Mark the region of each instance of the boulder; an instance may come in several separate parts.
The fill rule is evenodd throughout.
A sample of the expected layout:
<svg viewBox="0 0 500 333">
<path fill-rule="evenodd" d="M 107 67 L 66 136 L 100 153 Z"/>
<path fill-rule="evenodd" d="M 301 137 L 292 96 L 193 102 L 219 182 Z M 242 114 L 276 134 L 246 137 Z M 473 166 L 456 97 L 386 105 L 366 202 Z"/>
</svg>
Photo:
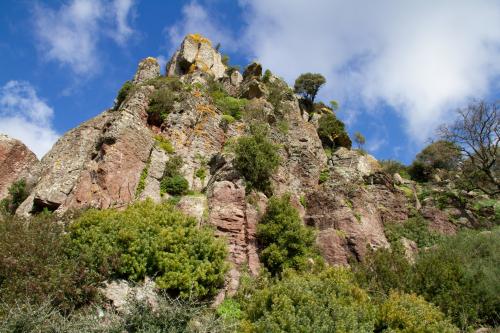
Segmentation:
<svg viewBox="0 0 500 333">
<path fill-rule="evenodd" d="M 180 76 L 197 71 L 201 71 L 213 75 L 217 80 L 225 76 L 226 67 L 222 62 L 222 58 L 220 53 L 212 47 L 211 41 L 204 37 L 198 34 L 190 34 L 185 37 L 180 47 L 176 52 L 167 65 L 167 76 Z"/>
<path fill-rule="evenodd" d="M 256 62 L 253 62 L 245 68 L 243 75 L 243 79 L 246 81 L 251 79 L 255 79 L 260 80 L 260 79 L 262 75 L 262 65 Z"/>
<path fill-rule="evenodd" d="M 252 79 L 244 82 L 241 87 L 241 97 L 249 99 L 258 98 L 264 98 L 268 96 L 269 92 L 265 85 L 261 82 L 256 79 Z"/>
<path fill-rule="evenodd" d="M 23 178 L 28 183 L 33 182 L 36 177 L 34 168 L 38 165 L 38 160 L 35 154 L 20 141 L 9 137 L 0 133 L 0 200 L 4 198 L 8 195 L 8 190 L 12 183 Z"/>
<path fill-rule="evenodd" d="M 147 81 L 148 80 L 153 79 L 160 76 L 160 66 L 156 58 L 151 57 L 147 57 L 139 63 L 138 68 L 134 77 L 133 82 L 135 84 Z"/>
<path fill-rule="evenodd" d="M 125 280 L 114 280 L 105 282 L 103 287 L 99 289 L 104 298 L 117 312 L 122 314 L 126 313 L 128 307 L 130 303 L 135 301 L 146 302 L 154 308 L 158 303 L 158 295 L 155 291 L 156 287 L 155 283 L 150 278 L 146 277 L 143 283 L 132 286 Z"/>
</svg>

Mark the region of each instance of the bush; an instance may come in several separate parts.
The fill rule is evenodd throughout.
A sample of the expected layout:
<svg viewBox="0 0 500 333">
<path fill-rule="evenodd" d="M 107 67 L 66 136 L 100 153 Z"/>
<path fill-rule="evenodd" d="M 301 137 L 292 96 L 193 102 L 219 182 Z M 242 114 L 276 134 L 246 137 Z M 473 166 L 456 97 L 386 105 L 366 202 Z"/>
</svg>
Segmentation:
<svg viewBox="0 0 500 333">
<path fill-rule="evenodd" d="M 134 86 L 132 82 L 130 81 L 126 81 L 122 86 L 118 93 L 117 98 L 116 96 L 115 110 L 117 110 L 129 94 L 131 90 Z"/>
<path fill-rule="evenodd" d="M 373 332 L 374 326 L 374 311 L 365 292 L 357 286 L 348 270 L 339 268 L 330 268 L 318 274 L 300 274 L 288 271 L 281 280 L 255 292 L 251 297 L 244 299 L 244 316 L 243 329 L 253 332 L 287 332 L 296 333 L 312 332 L 316 333 L 327 332 Z"/>
<path fill-rule="evenodd" d="M 498 279 L 500 272 L 500 228 L 498 227 L 490 231 L 482 232 L 466 231 L 445 240 L 434 249 L 421 253 L 415 265 L 415 274 L 413 286 L 414 291 L 422 295 L 429 301 L 439 306 L 443 312 L 452 318 L 453 322 L 462 329 L 466 329 L 471 326 L 481 324 L 496 326 L 500 324 L 498 315 L 500 308 L 500 286 Z"/>
<path fill-rule="evenodd" d="M 429 221 L 425 220 L 420 214 L 407 220 L 402 223 L 387 223 L 385 226 L 385 233 L 388 240 L 392 243 L 399 241 L 403 237 L 415 241 L 419 248 L 428 247 L 433 245 L 442 239 L 442 235 L 429 229 Z"/>
<path fill-rule="evenodd" d="M 381 305 L 379 313 L 379 319 L 377 332 L 411 333 L 415 332 L 424 333 L 432 333 L 436 332 L 445 333 L 451 333 L 458 332 L 458 329 L 449 322 L 438 308 L 431 304 L 426 302 L 423 298 L 414 294 L 402 294 L 395 292 L 391 292 L 387 300 Z"/>
<path fill-rule="evenodd" d="M 302 95 L 307 100 L 312 104 L 313 103 L 319 89 L 322 85 L 326 83 L 326 79 L 321 74 L 315 73 L 304 73 L 299 76 L 295 81 L 294 88 L 295 92 Z"/>
<path fill-rule="evenodd" d="M 398 161 L 388 159 L 390 160 L 381 160 L 380 162 L 383 171 L 391 175 L 391 176 L 396 173 L 397 173 L 402 177 L 408 179 L 410 179 L 410 175 L 408 173 L 408 167 Z"/>
<path fill-rule="evenodd" d="M 404 249 L 400 243 L 396 243 L 392 245 L 391 249 L 381 248 L 375 251 L 369 251 L 363 262 L 354 262 L 353 267 L 357 280 L 363 287 L 371 292 L 372 296 L 378 299 L 383 299 L 392 290 L 396 290 L 405 291 L 410 289 L 413 275 L 412 267 L 405 256 Z"/>
<path fill-rule="evenodd" d="M 9 214 L 14 214 L 17 209 L 28 196 L 29 194 L 27 189 L 25 180 L 21 179 L 11 184 L 8 190 L 8 197 L 4 199 L 0 202 L 0 214 L 2 210 Z"/>
<path fill-rule="evenodd" d="M 155 91 L 151 96 L 147 112 L 149 116 L 148 120 L 150 124 L 161 125 L 165 121 L 168 115 L 172 110 L 176 101 L 177 101 L 177 96 L 174 92 L 167 88 L 161 88 Z"/>
<path fill-rule="evenodd" d="M 63 311 L 67 311 L 87 303 L 93 299 L 96 293 L 95 283 L 98 279 L 98 275 L 90 273 L 77 254 L 73 258 L 67 255 L 67 242 L 64 236 L 64 228 L 49 214 L 42 213 L 28 221 L 13 217 L 8 217 L 0 220 L 0 292 L 2 301 L 11 304 L 19 300 L 27 299 L 36 304 L 48 300 Z"/>
<path fill-rule="evenodd" d="M 348 135 L 345 131 L 345 126 L 343 122 L 337 119 L 333 113 L 329 113 L 321 116 L 319 120 L 317 132 L 324 146 L 329 147 L 345 147 L 350 149 L 352 143 Z"/>
<path fill-rule="evenodd" d="M 274 275 L 281 273 L 285 268 L 304 269 L 307 267 L 309 258 L 313 258 L 319 260 L 317 253 L 313 252 L 313 247 L 315 239 L 314 234 L 311 230 L 303 225 L 297 210 L 291 205 L 289 196 L 286 195 L 280 198 L 276 197 L 272 197 L 265 213 L 257 227 L 257 239 L 259 244 L 262 248 L 260 258 L 264 266 Z"/>
<path fill-rule="evenodd" d="M 155 135 L 155 140 L 159 148 L 165 151 L 165 152 L 169 154 L 173 154 L 174 153 L 174 149 L 171 142 L 168 139 L 161 135 Z"/>
<path fill-rule="evenodd" d="M 254 128 L 252 136 L 245 136 L 238 138 L 235 148 L 235 155 L 234 166 L 244 177 L 250 187 L 269 193 L 271 192 L 269 179 L 280 163 L 280 158 L 278 154 L 278 147 L 270 142 L 267 138 L 264 131 L 259 129 Z"/>
<path fill-rule="evenodd" d="M 160 186 L 162 192 L 170 194 L 176 196 L 188 194 L 187 193 L 189 189 L 189 184 L 187 180 L 181 175 L 178 174 L 171 177 L 162 178 Z"/>
<path fill-rule="evenodd" d="M 123 211 L 107 210 L 88 210 L 70 226 L 71 253 L 75 256 L 82 255 L 88 266 L 105 277 L 125 278 L 135 281 L 141 280 L 146 276 L 155 277 L 156 285 L 173 295 L 184 297 L 207 297 L 215 294 L 218 288 L 222 286 L 227 268 L 225 263 L 226 251 L 224 243 L 214 237 L 213 231 L 205 227 L 199 227 L 195 220 L 180 213 L 167 204 L 156 205 L 149 200 L 130 206 Z"/>
<path fill-rule="evenodd" d="M 120 317 L 115 319 L 108 329 L 108 331 L 115 332 L 164 332 L 175 333 L 218 332 L 234 332 L 234 325 L 227 324 L 222 318 L 218 318 L 212 309 L 206 304 L 182 300 L 177 300 L 166 297 L 167 298 L 160 298 L 158 303 L 153 306 L 146 302 L 134 302 L 127 313 Z"/>
<path fill-rule="evenodd" d="M 248 101 L 247 99 L 239 98 L 235 98 L 227 95 L 226 91 L 217 90 L 211 94 L 213 100 L 218 109 L 225 115 L 232 116 L 234 119 L 239 120 L 241 119 L 241 112 L 244 108 Z"/>
<path fill-rule="evenodd" d="M 137 198 L 141 195 L 144 190 L 146 185 L 146 181 L 150 164 L 149 160 L 148 162 L 143 169 L 140 175 L 140 176 L 136 189 L 135 194 L 135 198 Z"/>
</svg>

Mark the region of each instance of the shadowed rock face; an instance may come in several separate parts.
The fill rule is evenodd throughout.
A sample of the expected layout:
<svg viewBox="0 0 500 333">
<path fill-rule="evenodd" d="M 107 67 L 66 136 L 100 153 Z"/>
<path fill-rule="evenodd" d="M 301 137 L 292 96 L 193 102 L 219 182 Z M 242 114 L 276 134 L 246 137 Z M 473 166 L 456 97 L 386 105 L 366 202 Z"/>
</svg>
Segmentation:
<svg viewBox="0 0 500 333">
<path fill-rule="evenodd" d="M 29 171 L 36 167 L 38 160 L 33 152 L 21 142 L 0 133 L 0 200 L 4 198 L 8 195 L 8 189 L 12 183 L 23 178 L 29 182 L 28 178 L 32 178 L 32 173 Z"/>
</svg>

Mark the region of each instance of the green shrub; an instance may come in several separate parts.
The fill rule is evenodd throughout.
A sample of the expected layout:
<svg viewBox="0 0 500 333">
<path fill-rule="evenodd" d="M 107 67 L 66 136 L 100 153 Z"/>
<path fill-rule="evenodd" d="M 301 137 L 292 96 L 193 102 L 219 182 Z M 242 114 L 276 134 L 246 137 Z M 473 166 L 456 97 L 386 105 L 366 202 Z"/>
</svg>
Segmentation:
<svg viewBox="0 0 500 333">
<path fill-rule="evenodd" d="M 262 249 L 260 254 L 260 258 L 264 266 L 274 275 L 281 273 L 285 268 L 304 269 L 308 266 L 308 259 L 314 259 L 319 260 L 317 253 L 314 252 L 313 247 L 315 238 L 313 231 L 303 225 L 297 210 L 291 205 L 289 196 L 286 195 L 280 198 L 276 197 L 272 197 L 269 202 L 266 212 L 257 227 L 257 239 Z"/>
<path fill-rule="evenodd" d="M 415 241 L 419 248 L 428 247 L 434 245 L 442 239 L 442 235 L 429 229 L 429 221 L 425 220 L 420 214 L 419 216 L 412 217 L 401 223 L 387 223 L 384 227 L 385 234 L 388 240 L 392 243 L 399 241 L 403 237 Z"/>
<path fill-rule="evenodd" d="M 143 169 L 141 173 L 135 193 L 135 198 L 137 198 L 141 195 L 144 190 L 146 185 L 146 181 L 150 164 L 149 160 L 148 162 Z"/>
<path fill-rule="evenodd" d="M 321 74 L 317 73 L 304 73 L 299 76 L 295 81 L 294 88 L 295 92 L 301 94 L 307 100 L 313 103 L 319 89 L 322 85 L 326 83 L 326 79 Z"/>
<path fill-rule="evenodd" d="M 323 170 L 322 170 L 319 176 L 319 182 L 320 184 L 325 182 L 330 179 L 330 176 L 329 169 L 325 169 Z"/>
<path fill-rule="evenodd" d="M 0 214 L 2 210 L 9 214 L 14 214 L 17 209 L 28 196 L 29 195 L 26 184 L 25 180 L 21 179 L 12 183 L 8 189 L 8 197 L 4 199 L 0 202 Z"/>
<path fill-rule="evenodd" d="M 154 92 L 151 96 L 148 109 L 147 108 L 148 117 L 149 115 L 148 121 L 153 124 L 157 125 L 161 125 L 166 119 L 168 115 L 173 109 L 174 105 L 177 100 L 177 96 L 176 93 L 167 88 L 160 88 Z"/>
<path fill-rule="evenodd" d="M 156 205 L 148 200 L 130 206 L 123 211 L 109 210 L 88 210 L 70 226 L 71 255 L 82 255 L 90 269 L 105 276 L 129 279 L 135 281 L 141 280 L 146 276 L 154 277 L 157 286 L 173 295 L 184 297 L 204 297 L 214 295 L 222 285 L 227 267 L 225 263 L 226 251 L 224 243 L 214 237 L 213 231 L 205 227 L 199 227 L 195 220 L 180 213 L 167 204 Z"/>
<path fill-rule="evenodd" d="M 225 91 L 221 90 L 217 90 L 213 92 L 212 91 L 211 95 L 214 102 L 218 109 L 225 115 L 231 115 L 234 119 L 239 120 L 241 119 L 241 112 L 244 108 L 248 101 L 247 99 L 241 98 L 235 98 L 228 95 Z"/>
<path fill-rule="evenodd" d="M 425 301 L 425 299 L 414 294 L 402 294 L 395 292 L 391 292 L 387 300 L 380 306 L 378 326 L 377 332 L 411 333 L 415 332 L 424 333 L 433 333 L 437 332 L 444 333 L 454 333 L 458 331 L 437 307 Z"/>
<path fill-rule="evenodd" d="M 183 161 L 182 157 L 177 155 L 172 155 L 169 159 L 165 164 L 164 174 L 163 177 L 171 177 L 180 173 L 180 170 L 184 162 Z"/>
<path fill-rule="evenodd" d="M 262 82 L 267 83 L 268 83 L 272 75 L 272 72 L 268 69 L 266 69 L 262 77 Z"/>
<path fill-rule="evenodd" d="M 358 282 L 366 289 L 370 291 L 373 297 L 377 299 L 384 298 L 392 290 L 399 290 L 403 291 L 410 290 L 412 282 L 413 273 L 411 264 L 406 259 L 403 246 L 399 242 L 393 244 L 391 249 L 381 248 L 375 251 L 370 250 L 362 262 L 354 262 L 352 267 Z"/>
<path fill-rule="evenodd" d="M 292 272 L 286 272 L 282 279 L 268 286 L 257 291 L 250 297 L 243 299 L 244 305 L 244 312 L 243 331 L 272 333 L 277 332 L 304 333 L 357 332 L 373 332 L 374 326 L 374 310 L 365 292 L 357 286 L 348 270 L 339 268 L 330 268 L 318 274 L 300 274 Z"/>
<path fill-rule="evenodd" d="M 26 299 L 35 304 L 48 300 L 63 311 L 67 311 L 80 306 L 92 300 L 96 293 L 95 283 L 98 279 L 97 275 L 90 272 L 86 268 L 78 254 L 73 257 L 67 255 L 67 241 L 64 235 L 64 227 L 50 214 L 42 213 L 28 221 L 14 217 L 0 218 L 0 293 L 2 302 L 9 304 Z"/>
<path fill-rule="evenodd" d="M 175 150 L 174 149 L 171 142 L 168 139 L 161 135 L 155 135 L 155 140 L 159 148 L 163 150 L 167 153 L 169 154 L 173 154 Z"/>
<path fill-rule="evenodd" d="M 126 81 L 122 86 L 118 93 L 117 97 L 116 98 L 115 110 L 117 110 L 119 107 L 127 97 L 134 86 L 134 84 L 130 81 Z"/>
<path fill-rule="evenodd" d="M 235 122 L 236 119 L 232 116 L 228 114 L 224 114 L 223 116 L 222 114 L 222 120 L 226 122 L 227 124 L 231 124 L 231 123 Z"/>
<path fill-rule="evenodd" d="M 500 272 L 500 227 L 496 228 L 490 231 L 479 232 L 473 231 L 465 231 L 445 240 L 434 249 L 422 252 L 415 264 L 415 275 L 413 285 L 414 291 L 423 296 L 429 301 L 439 306 L 444 313 L 451 317 L 454 323 L 462 329 L 466 329 L 471 326 L 482 324 L 496 326 L 500 324 L 498 315 L 500 307 L 500 286 L 498 279 Z"/>
<path fill-rule="evenodd" d="M 337 119 L 333 113 L 329 113 L 321 116 L 318 123 L 318 127 L 317 132 L 322 142 L 325 147 L 345 147 L 349 149 L 351 148 L 352 143 L 348 135 L 345 131 L 345 126 L 343 122 Z"/>
<path fill-rule="evenodd" d="M 268 140 L 264 131 L 256 129 L 251 136 L 245 136 L 238 138 L 235 148 L 235 155 L 234 166 L 245 178 L 249 186 L 268 193 L 270 192 L 270 176 L 277 168 L 280 162 L 280 158 L 278 154 L 278 147 Z"/>
<path fill-rule="evenodd" d="M 187 180 L 181 175 L 178 174 L 171 177 L 167 177 L 162 179 L 160 185 L 161 191 L 175 196 L 186 195 L 189 189 L 189 184 Z"/>
<path fill-rule="evenodd" d="M 201 180 L 203 182 L 205 179 L 207 175 L 207 169 L 204 167 L 200 167 L 202 168 L 197 169 L 195 173 L 195 176 Z"/>
<path fill-rule="evenodd" d="M 390 160 L 381 160 L 379 161 L 382 167 L 382 170 L 387 173 L 391 175 L 397 173 L 402 177 L 410 180 L 410 176 L 408 172 L 408 167 L 398 161 L 388 159 Z"/>
</svg>

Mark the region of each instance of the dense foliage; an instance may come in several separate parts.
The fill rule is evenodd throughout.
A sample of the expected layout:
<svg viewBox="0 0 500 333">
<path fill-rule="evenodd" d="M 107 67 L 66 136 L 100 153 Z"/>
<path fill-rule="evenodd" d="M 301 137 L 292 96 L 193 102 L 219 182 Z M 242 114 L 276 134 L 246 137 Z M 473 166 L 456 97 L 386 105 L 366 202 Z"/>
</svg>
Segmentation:
<svg viewBox="0 0 500 333">
<path fill-rule="evenodd" d="M 118 109 L 119 107 L 127 97 L 132 89 L 134 85 L 133 84 L 131 81 L 126 81 L 122 86 L 120 89 L 116 98 L 115 107 L 115 109 Z"/>
<path fill-rule="evenodd" d="M 166 163 L 164 173 L 160 183 L 160 189 L 162 193 L 167 193 L 176 196 L 180 196 L 188 193 L 189 189 L 189 182 L 185 178 L 180 172 L 180 170 L 183 164 L 183 161 L 181 157 L 177 155 L 172 155 Z"/>
<path fill-rule="evenodd" d="M 149 123 L 159 126 L 163 123 L 168 115 L 173 109 L 174 105 L 179 99 L 179 93 L 184 87 L 177 77 L 158 77 L 147 82 L 147 84 L 153 85 L 156 89 L 150 97 L 149 106 L 147 110 Z"/>
<path fill-rule="evenodd" d="M 379 315 L 377 326 L 377 331 L 400 333 L 410 333 L 414 332 L 425 333 L 433 333 L 437 332 L 444 333 L 453 333 L 458 331 L 437 307 L 425 301 L 425 299 L 414 294 L 402 294 L 395 292 L 391 292 L 387 300 L 380 306 Z"/>
<path fill-rule="evenodd" d="M 308 228 L 303 225 L 297 210 L 291 205 L 289 196 L 286 195 L 282 197 L 274 197 L 270 199 L 266 212 L 257 227 L 257 239 L 262 248 L 260 258 L 264 266 L 273 274 L 280 274 L 285 268 L 303 269 L 308 266 L 308 261 L 316 259 L 319 256 L 313 251 L 313 246 L 315 238 L 313 232 Z"/>
<path fill-rule="evenodd" d="M 80 217 L 70 226 L 71 252 L 74 256 L 82 256 L 91 270 L 105 276 L 126 278 L 137 282 L 147 276 L 155 277 L 155 281 L 158 287 L 180 297 L 204 297 L 213 295 L 223 282 L 226 266 L 224 262 L 226 254 L 224 243 L 214 238 L 212 230 L 205 227 L 200 228 L 195 220 L 185 216 L 167 204 L 156 205 L 150 201 L 135 204 L 120 212 L 113 210 L 89 210 Z"/>
<path fill-rule="evenodd" d="M 21 204 L 28 196 L 28 192 L 25 179 L 20 180 L 16 181 L 8 188 L 8 197 L 0 201 L 0 215 L 3 213 L 14 214 L 17 209 Z"/>
<path fill-rule="evenodd" d="M 177 196 L 183 195 L 188 193 L 189 188 L 189 184 L 187 180 L 180 174 L 176 174 L 175 176 L 163 178 L 160 184 L 161 191 L 172 195 Z"/>
<path fill-rule="evenodd" d="M 442 236 L 436 232 L 429 229 L 429 221 L 425 220 L 421 215 L 417 215 L 401 223 L 387 223 L 385 226 L 385 233 L 388 240 L 392 243 L 398 241 L 403 237 L 415 241 L 419 248 L 428 247 L 433 245 L 443 238 Z"/>
<path fill-rule="evenodd" d="M 295 92 L 302 95 L 307 100 L 312 104 L 321 86 L 327 82 L 324 76 L 318 73 L 304 73 L 299 76 L 295 81 L 294 88 Z"/>
<path fill-rule="evenodd" d="M 416 292 L 441 308 L 443 312 L 450 316 L 457 325 L 463 328 L 480 323 L 496 326 L 500 323 L 499 313 L 500 309 L 500 285 L 497 280 L 500 275 L 500 228 L 498 227 L 490 231 L 479 232 L 473 231 L 465 231 L 444 241 L 432 251 L 426 251 L 421 254 L 415 265 L 415 274 L 412 289 Z"/>
<path fill-rule="evenodd" d="M 433 173 L 438 169 L 445 170 L 445 171 L 456 170 L 461 160 L 461 154 L 459 149 L 455 144 L 441 140 L 433 143 L 424 148 L 420 153 L 418 153 L 415 159 L 408 169 L 409 173 L 414 180 L 424 182 L 429 181 Z"/>
<path fill-rule="evenodd" d="M 271 191 L 270 186 L 270 177 L 279 165 L 280 159 L 278 152 L 278 147 L 271 142 L 267 137 L 265 131 L 259 128 L 254 128 L 251 135 L 238 138 L 235 148 L 235 154 L 234 167 L 243 175 L 249 186 L 268 193 Z"/>
<path fill-rule="evenodd" d="M 66 253 L 67 247 L 63 226 L 57 222 L 53 216 L 47 213 L 42 213 L 28 221 L 15 217 L 7 217 L 0 220 L 0 300 L 10 305 L 20 300 L 28 299 L 33 303 L 39 303 L 47 300 L 64 311 L 83 305 L 93 299 L 96 293 L 95 283 L 98 277 L 87 269 L 78 254 L 70 258 Z"/>
<path fill-rule="evenodd" d="M 317 132 L 324 146 L 332 148 L 337 147 L 345 147 L 351 149 L 352 143 L 348 135 L 345 130 L 345 126 L 343 122 L 336 118 L 336 116 L 332 113 L 326 113 L 328 114 L 323 114 L 319 120 Z"/>
<path fill-rule="evenodd" d="M 498 314 L 500 307 L 498 276 L 500 275 L 500 228 L 498 227 L 490 231 L 464 231 L 455 236 L 442 240 L 433 247 L 425 251 L 421 251 L 414 265 L 410 265 L 404 255 L 404 251 L 401 245 L 394 244 L 392 249 L 381 249 L 369 255 L 364 262 L 355 266 L 356 273 L 358 280 L 377 297 L 388 295 L 391 290 L 397 290 L 416 293 L 423 296 L 426 300 L 438 306 L 453 322 L 457 326 L 464 330 L 479 325 L 486 325 L 497 326 L 499 322 Z"/>
<path fill-rule="evenodd" d="M 317 274 L 305 273 L 286 272 L 282 279 L 261 288 L 243 299 L 244 319 L 242 331 L 271 333 L 278 332 L 304 333 L 337 332 L 373 332 L 375 320 L 374 308 L 365 292 L 358 287 L 348 270 L 331 268 Z"/>
</svg>

